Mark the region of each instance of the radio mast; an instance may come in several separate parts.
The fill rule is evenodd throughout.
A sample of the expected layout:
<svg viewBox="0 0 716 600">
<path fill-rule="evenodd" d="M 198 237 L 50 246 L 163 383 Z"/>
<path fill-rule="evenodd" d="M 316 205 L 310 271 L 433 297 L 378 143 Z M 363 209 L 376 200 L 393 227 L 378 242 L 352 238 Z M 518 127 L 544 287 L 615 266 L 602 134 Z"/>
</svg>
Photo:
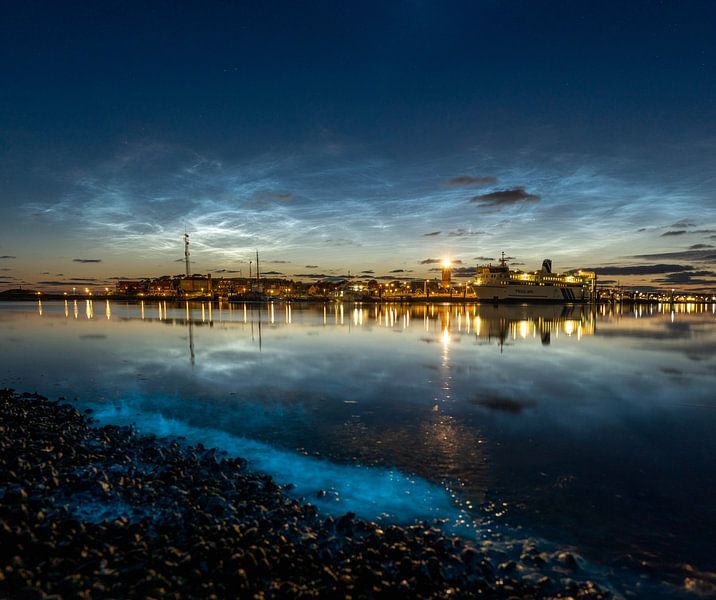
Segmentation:
<svg viewBox="0 0 716 600">
<path fill-rule="evenodd" d="M 190 261 L 189 256 L 190 258 L 189 245 L 189 235 L 185 229 L 184 238 L 184 245 L 185 263 L 186 277 L 188 278 L 190 275 Z"/>
</svg>

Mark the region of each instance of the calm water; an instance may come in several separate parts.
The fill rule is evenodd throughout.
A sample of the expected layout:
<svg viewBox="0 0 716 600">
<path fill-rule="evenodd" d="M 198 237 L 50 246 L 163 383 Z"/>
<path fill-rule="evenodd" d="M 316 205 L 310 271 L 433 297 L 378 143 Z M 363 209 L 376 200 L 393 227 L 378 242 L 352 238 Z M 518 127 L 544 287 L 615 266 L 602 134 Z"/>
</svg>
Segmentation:
<svg viewBox="0 0 716 600">
<path fill-rule="evenodd" d="M 716 306 L 645 307 L 621 310 L 562 307 L 284 305 L 130 304 L 89 302 L 0 303 L 0 385 L 91 405 L 103 422 L 135 422 L 143 431 L 181 435 L 240 454 L 327 512 L 354 511 L 363 516 L 407 522 L 415 518 L 442 517 L 461 534 L 486 539 L 535 536 L 547 543 L 573 547 L 619 591 L 648 596 L 638 582 L 669 581 L 658 589 L 665 594 L 695 586 L 708 594 L 710 573 L 716 570 Z"/>
</svg>

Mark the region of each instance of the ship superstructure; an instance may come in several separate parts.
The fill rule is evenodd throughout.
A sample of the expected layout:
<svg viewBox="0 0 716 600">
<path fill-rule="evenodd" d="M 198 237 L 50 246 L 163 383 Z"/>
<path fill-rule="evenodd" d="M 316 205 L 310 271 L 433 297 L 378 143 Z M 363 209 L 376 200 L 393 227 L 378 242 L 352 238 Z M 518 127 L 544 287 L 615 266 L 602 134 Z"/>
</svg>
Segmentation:
<svg viewBox="0 0 716 600">
<path fill-rule="evenodd" d="M 544 259 L 541 271 L 529 272 L 510 269 L 503 252 L 498 265 L 484 265 L 478 267 L 473 288 L 478 299 L 497 301 L 540 301 L 563 302 L 588 302 L 593 296 L 596 283 L 596 275 L 592 272 L 577 270 L 560 273 L 552 273 L 552 260 Z"/>
</svg>

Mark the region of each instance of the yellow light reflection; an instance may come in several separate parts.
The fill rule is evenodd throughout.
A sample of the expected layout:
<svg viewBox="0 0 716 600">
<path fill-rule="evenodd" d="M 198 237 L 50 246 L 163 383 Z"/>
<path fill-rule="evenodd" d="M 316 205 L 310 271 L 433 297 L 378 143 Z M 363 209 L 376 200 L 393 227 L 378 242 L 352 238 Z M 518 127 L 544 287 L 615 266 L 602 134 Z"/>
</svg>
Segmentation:
<svg viewBox="0 0 716 600">
<path fill-rule="evenodd" d="M 564 324 L 564 331 L 569 337 L 573 334 L 575 329 L 575 325 L 574 321 L 570 320 L 566 320 Z"/>
<path fill-rule="evenodd" d="M 528 332 L 529 326 L 527 321 L 525 320 L 524 320 L 519 322 L 519 334 L 522 339 L 526 339 Z"/>
</svg>

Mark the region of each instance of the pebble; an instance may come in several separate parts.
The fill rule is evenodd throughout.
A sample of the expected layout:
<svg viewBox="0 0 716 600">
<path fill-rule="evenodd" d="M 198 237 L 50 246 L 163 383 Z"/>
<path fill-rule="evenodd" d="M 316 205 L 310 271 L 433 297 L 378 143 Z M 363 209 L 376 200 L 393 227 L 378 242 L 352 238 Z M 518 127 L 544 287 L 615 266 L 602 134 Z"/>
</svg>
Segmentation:
<svg viewBox="0 0 716 600">
<path fill-rule="evenodd" d="M 0 391 L 0 598 L 106 598 L 129 597 L 164 598 L 319 598 L 525 598 L 578 597 L 585 600 L 611 597 L 591 582 L 551 578 L 539 572 L 546 555 L 531 547 L 522 552 L 529 574 L 514 560 L 502 562 L 496 570 L 488 552 L 462 539 L 445 534 L 437 521 L 383 527 L 348 513 L 336 519 L 319 515 L 314 507 L 290 497 L 291 485 L 280 487 L 267 475 L 249 471 L 243 459 L 232 459 L 200 444 L 192 447 L 179 440 L 139 435 L 133 427 L 95 426 L 89 412 L 33 394 L 17 394 L 10 390 Z M 574 572 L 578 567 L 575 557 L 563 552 L 552 561 Z"/>
</svg>

